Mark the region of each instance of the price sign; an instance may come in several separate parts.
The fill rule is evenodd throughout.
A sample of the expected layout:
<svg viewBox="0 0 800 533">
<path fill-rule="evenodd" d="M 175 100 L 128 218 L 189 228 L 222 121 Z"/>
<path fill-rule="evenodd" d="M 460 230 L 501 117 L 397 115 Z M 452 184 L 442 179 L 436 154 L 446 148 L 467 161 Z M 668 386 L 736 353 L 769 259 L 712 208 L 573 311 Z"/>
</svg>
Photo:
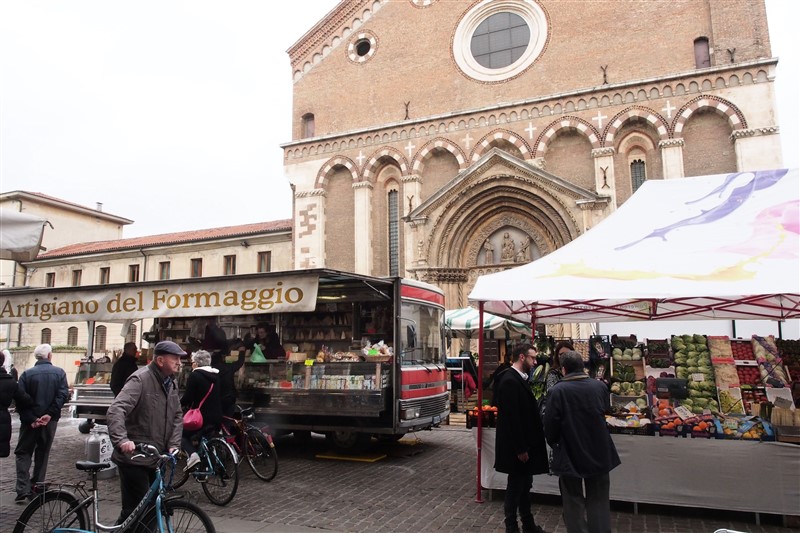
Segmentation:
<svg viewBox="0 0 800 533">
<path fill-rule="evenodd" d="M 689 409 L 684 406 L 679 406 L 675 408 L 675 413 L 683 420 L 694 417 L 695 416 Z"/>
<path fill-rule="evenodd" d="M 692 381 L 697 382 L 704 382 L 705 380 L 705 374 L 701 373 L 695 373 L 691 374 Z"/>
<path fill-rule="evenodd" d="M 305 362 L 305 366 L 313 366 L 315 362 L 315 360 L 313 359 L 306 359 Z"/>
</svg>

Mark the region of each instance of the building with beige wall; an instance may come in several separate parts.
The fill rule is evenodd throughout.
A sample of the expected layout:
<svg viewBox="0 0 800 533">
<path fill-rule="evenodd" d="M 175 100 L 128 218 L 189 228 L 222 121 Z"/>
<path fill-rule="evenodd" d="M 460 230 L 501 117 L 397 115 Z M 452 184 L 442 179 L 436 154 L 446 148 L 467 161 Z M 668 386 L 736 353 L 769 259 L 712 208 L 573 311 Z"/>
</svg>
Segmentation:
<svg viewBox="0 0 800 533">
<path fill-rule="evenodd" d="M 116 239 L 73 244 L 45 252 L 36 259 L 23 265 L 28 271 L 28 287 L 100 286 L 111 284 L 257 273 L 291 269 L 291 220 L 266 222 L 124 239 Z M 85 323 L 48 323 L 11 327 L 10 341 L 12 346 L 36 345 L 45 342 L 56 345 L 87 346 L 89 332 Z M 110 353 L 115 350 L 119 351 L 128 339 L 140 345 L 141 333 L 149 329 L 153 321 L 140 321 L 133 324 L 96 323 L 94 333 L 94 353 Z"/>
<path fill-rule="evenodd" d="M 445 289 L 448 309 L 465 306 L 476 277 L 546 255 L 584 233 L 624 203 L 644 180 L 773 168 L 782 166 L 774 88 L 776 58 L 772 58 L 764 0 L 717 0 L 670 2 L 580 2 L 561 0 L 488 0 L 456 2 L 440 0 L 344 0 L 289 49 L 294 87 L 292 140 L 283 145 L 285 172 L 294 189 L 294 268 L 328 267 L 375 275 L 401 274 L 438 284 Z"/>
<path fill-rule="evenodd" d="M 19 212 L 37 216 L 48 221 L 42 236 L 42 251 L 53 250 L 73 243 L 79 238 L 83 241 L 107 240 L 123 238 L 123 227 L 134 222 L 130 219 L 103 212 L 101 203 L 94 209 L 36 192 L 18 191 L 0 193 L 0 209 Z M 0 261 L 0 283 L 6 286 L 20 286 L 25 284 L 25 271 L 15 261 Z"/>
</svg>

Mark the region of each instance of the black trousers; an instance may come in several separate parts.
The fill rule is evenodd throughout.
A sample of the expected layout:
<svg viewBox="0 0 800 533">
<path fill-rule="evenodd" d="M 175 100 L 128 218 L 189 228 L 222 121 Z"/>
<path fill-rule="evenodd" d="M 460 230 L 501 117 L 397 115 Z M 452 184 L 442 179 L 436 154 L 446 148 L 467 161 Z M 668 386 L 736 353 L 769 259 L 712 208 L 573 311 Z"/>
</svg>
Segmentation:
<svg viewBox="0 0 800 533">
<path fill-rule="evenodd" d="M 517 523 L 517 514 L 518 512 L 524 529 L 528 529 L 533 527 L 534 519 L 531 511 L 530 492 L 532 485 L 532 474 L 527 474 L 513 473 L 508 475 L 507 487 L 506 489 L 504 503 L 505 528 L 507 532 L 514 532 L 519 531 L 519 527 Z"/>
<path fill-rule="evenodd" d="M 610 481 L 609 474 L 605 473 L 594 477 L 584 478 L 559 476 L 559 484 L 562 497 L 563 517 L 568 533 L 611 533 L 609 499 Z"/>
<path fill-rule="evenodd" d="M 121 524 L 132 512 L 146 494 L 150 486 L 155 479 L 156 475 L 155 469 L 142 466 L 131 465 L 126 463 L 117 463 L 119 472 L 121 492 L 121 511 L 118 519 L 117 524 Z"/>
<path fill-rule="evenodd" d="M 27 424 L 21 424 L 18 442 L 15 449 L 17 478 L 15 488 L 17 495 L 26 495 L 31 493 L 33 483 L 45 481 L 50 450 L 52 446 L 58 423 L 58 419 L 51 419 L 46 426 L 32 428 Z M 32 461 L 34 465 L 33 474 L 29 474 Z"/>
</svg>

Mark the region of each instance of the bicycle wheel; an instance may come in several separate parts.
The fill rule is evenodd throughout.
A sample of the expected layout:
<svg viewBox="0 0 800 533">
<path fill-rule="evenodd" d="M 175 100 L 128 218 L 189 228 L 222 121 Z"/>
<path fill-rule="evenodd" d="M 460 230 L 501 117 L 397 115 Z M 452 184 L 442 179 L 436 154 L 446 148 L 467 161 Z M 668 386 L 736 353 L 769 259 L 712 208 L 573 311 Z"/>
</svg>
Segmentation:
<svg viewBox="0 0 800 533">
<path fill-rule="evenodd" d="M 269 482 L 276 476 L 278 469 L 278 459 L 276 450 L 270 443 L 264 434 L 256 428 L 249 428 L 246 433 L 245 438 L 245 454 L 250 467 L 257 477 L 265 481 Z"/>
<path fill-rule="evenodd" d="M 230 502 L 236 493 L 239 481 L 238 474 L 238 466 L 236 460 L 236 454 L 227 442 L 220 438 L 214 438 L 208 441 L 208 452 L 213 471 L 202 484 L 203 491 L 212 503 L 223 506 Z"/>
<path fill-rule="evenodd" d="M 179 499 L 174 499 L 163 502 L 162 509 L 162 515 L 165 520 L 165 526 L 167 519 L 172 526 L 163 530 L 175 533 L 216 533 L 215 527 L 207 514 L 196 505 L 188 501 Z M 159 527 L 154 508 L 145 515 L 137 530 L 137 533 L 159 533 Z"/>
<path fill-rule="evenodd" d="M 51 531 L 57 527 L 60 528 L 87 529 L 89 524 L 89 517 L 85 506 L 80 506 L 79 500 L 72 494 L 66 491 L 52 490 L 43 493 L 30 501 L 17 520 L 12 533 L 39 533 Z"/>
<path fill-rule="evenodd" d="M 188 458 L 188 454 L 182 450 L 176 455 L 177 462 L 175 466 L 171 488 L 176 489 L 180 487 L 189 479 L 190 473 L 184 471 Z"/>
</svg>

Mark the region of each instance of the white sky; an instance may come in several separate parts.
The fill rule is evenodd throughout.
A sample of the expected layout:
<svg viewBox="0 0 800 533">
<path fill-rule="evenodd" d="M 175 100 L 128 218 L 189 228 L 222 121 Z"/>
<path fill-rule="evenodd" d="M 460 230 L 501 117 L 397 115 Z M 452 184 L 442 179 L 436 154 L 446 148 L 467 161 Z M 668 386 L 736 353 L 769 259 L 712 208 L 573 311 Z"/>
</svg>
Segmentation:
<svg viewBox="0 0 800 533">
<path fill-rule="evenodd" d="M 91 207 L 102 201 L 104 211 L 136 221 L 124 229 L 127 237 L 291 218 L 291 192 L 284 174 L 280 144 L 291 140 L 291 70 L 286 50 L 337 4 L 337 0 L 304 0 L 290 3 L 261 0 L 214 1 L 140 0 L 136 2 L 29 0 L 0 0 L 0 191 L 24 190 L 39 192 Z M 785 167 L 798 167 L 798 102 L 800 98 L 797 30 L 789 13 L 794 0 L 767 0 L 773 56 L 780 57 L 776 86 Z"/>
</svg>

